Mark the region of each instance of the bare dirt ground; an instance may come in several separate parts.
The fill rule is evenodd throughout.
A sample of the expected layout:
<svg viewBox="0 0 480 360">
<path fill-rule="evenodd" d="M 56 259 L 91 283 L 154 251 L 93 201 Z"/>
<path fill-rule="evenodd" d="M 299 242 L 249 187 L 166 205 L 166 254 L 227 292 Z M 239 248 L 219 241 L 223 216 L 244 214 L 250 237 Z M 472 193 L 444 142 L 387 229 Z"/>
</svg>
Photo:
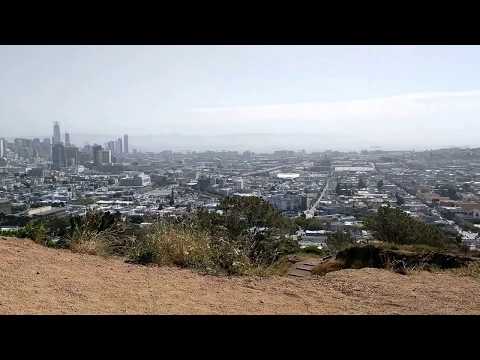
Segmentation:
<svg viewBox="0 0 480 360">
<path fill-rule="evenodd" d="M 36 244 L 29 240 L 0 238 L 0 314 L 245 314 L 480 314 L 480 281 L 473 278 L 444 273 L 421 272 L 406 276 L 378 269 L 345 270 L 329 273 L 325 276 L 306 279 L 294 279 L 286 277 L 256 278 L 230 278 L 201 275 L 185 269 L 140 266 L 126 263 L 121 259 L 107 259 L 95 256 L 75 254 L 67 250 L 49 249 Z"/>
</svg>

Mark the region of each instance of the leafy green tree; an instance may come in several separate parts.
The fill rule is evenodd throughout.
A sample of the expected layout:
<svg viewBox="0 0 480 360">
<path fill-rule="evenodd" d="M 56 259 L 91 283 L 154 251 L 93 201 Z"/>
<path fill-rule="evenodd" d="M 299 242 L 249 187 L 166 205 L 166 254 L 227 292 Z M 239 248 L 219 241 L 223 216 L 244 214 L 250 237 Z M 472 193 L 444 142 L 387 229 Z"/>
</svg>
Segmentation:
<svg viewBox="0 0 480 360">
<path fill-rule="evenodd" d="M 373 235 L 377 240 L 399 244 L 423 244 L 433 246 L 442 247 L 455 243 L 450 241 L 446 234 L 436 227 L 413 218 L 398 208 L 388 207 L 381 207 L 376 214 L 367 218 L 365 222 L 366 228 L 372 231 Z"/>
<path fill-rule="evenodd" d="M 307 219 L 304 213 L 300 216 L 295 218 L 294 221 L 294 225 L 296 229 L 311 230 L 321 230 L 325 228 L 325 224 L 317 218 L 313 217 Z"/>
<path fill-rule="evenodd" d="M 395 192 L 396 202 L 398 206 L 402 206 L 405 202 L 404 198 L 397 192 L 396 194 Z"/>
<path fill-rule="evenodd" d="M 440 195 L 448 197 L 453 200 L 460 200 L 461 198 L 458 194 L 456 188 L 453 184 L 446 184 L 448 185 L 441 186 L 438 191 Z"/>
<path fill-rule="evenodd" d="M 260 198 L 252 196 L 252 197 L 225 197 L 220 204 L 220 208 L 224 211 L 226 218 L 236 217 L 238 218 L 238 222 L 243 222 L 247 228 L 256 227 L 278 227 L 282 228 L 290 226 L 286 220 L 272 205 Z"/>
<path fill-rule="evenodd" d="M 340 251 L 345 249 L 353 245 L 354 245 L 354 240 L 351 235 L 350 232 L 346 232 L 338 230 L 338 231 L 334 233 L 329 235 L 327 239 L 327 246 L 330 250 L 335 251 Z"/>
</svg>

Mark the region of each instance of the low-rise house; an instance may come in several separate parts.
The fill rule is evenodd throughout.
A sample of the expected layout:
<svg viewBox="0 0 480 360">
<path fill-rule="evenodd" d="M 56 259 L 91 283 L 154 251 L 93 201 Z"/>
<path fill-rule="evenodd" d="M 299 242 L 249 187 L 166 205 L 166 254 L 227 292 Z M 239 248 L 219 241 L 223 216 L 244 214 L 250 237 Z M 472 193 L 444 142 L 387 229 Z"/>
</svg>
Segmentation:
<svg viewBox="0 0 480 360">
<path fill-rule="evenodd" d="M 460 203 L 459 205 L 463 210 L 465 217 L 475 219 L 480 219 L 480 204 L 478 203 Z"/>
</svg>

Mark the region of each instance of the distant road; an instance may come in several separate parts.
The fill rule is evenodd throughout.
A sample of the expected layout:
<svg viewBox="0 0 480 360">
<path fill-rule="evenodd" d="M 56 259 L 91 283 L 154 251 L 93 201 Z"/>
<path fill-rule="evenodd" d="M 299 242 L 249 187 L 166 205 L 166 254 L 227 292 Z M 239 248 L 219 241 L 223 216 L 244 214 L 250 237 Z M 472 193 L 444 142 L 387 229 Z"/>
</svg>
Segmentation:
<svg viewBox="0 0 480 360">
<path fill-rule="evenodd" d="M 288 165 L 282 165 L 267 169 L 260 170 L 244 174 L 241 176 L 249 176 L 258 175 L 281 169 L 292 165 L 290 164 L 286 164 Z"/>
<path fill-rule="evenodd" d="M 320 202 L 321 202 L 325 195 L 328 189 L 330 180 L 330 176 L 328 179 L 327 177 L 327 181 L 319 197 L 316 201 L 311 207 L 310 209 L 305 212 L 310 214 L 313 215 Z"/>
</svg>

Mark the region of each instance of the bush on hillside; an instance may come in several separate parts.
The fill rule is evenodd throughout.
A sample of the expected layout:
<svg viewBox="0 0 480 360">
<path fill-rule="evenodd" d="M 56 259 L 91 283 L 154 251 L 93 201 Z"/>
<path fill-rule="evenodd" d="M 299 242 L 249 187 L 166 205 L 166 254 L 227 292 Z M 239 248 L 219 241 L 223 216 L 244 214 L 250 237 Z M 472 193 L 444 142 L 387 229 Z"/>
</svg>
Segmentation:
<svg viewBox="0 0 480 360">
<path fill-rule="evenodd" d="M 132 240 L 129 244 L 129 257 L 131 261 L 145 264 L 152 263 L 163 265 L 173 265 L 191 268 L 213 273 L 224 272 L 231 274 L 242 273 L 249 265 L 249 261 L 239 245 L 221 238 L 213 238 L 205 231 L 199 229 L 191 224 L 187 224 L 159 221 L 148 228 L 142 236 Z"/>
<path fill-rule="evenodd" d="M 327 242 L 327 246 L 330 251 L 336 252 L 344 250 L 354 245 L 355 244 L 354 240 L 349 232 L 338 231 L 336 232 L 328 235 Z"/>
<path fill-rule="evenodd" d="M 222 203 L 223 214 L 213 213 L 203 210 L 181 217 L 164 218 L 145 228 L 134 226 L 128 227 L 117 214 L 88 211 L 86 215 L 48 221 L 36 224 L 30 224 L 17 231 L 18 236 L 31 238 L 44 245 L 70 248 L 72 251 L 91 254 L 127 256 L 131 261 L 144 264 L 149 263 L 187 267 L 213 273 L 239 274 L 260 273 L 265 269 L 270 268 L 285 255 L 300 251 L 298 243 L 289 236 L 292 226 L 292 222 L 277 212 L 271 205 L 259 198 L 226 198 Z M 52 236 L 65 240 L 53 243 Z"/>
<path fill-rule="evenodd" d="M 365 222 L 366 228 L 372 231 L 375 238 L 381 241 L 397 244 L 423 244 L 438 247 L 444 247 L 450 245 L 456 245 L 443 232 L 436 227 L 422 222 L 413 218 L 398 208 L 388 207 L 381 207 L 375 215 L 368 218 Z"/>
<path fill-rule="evenodd" d="M 226 198 L 221 205 L 224 210 L 224 214 L 210 213 L 205 210 L 201 210 L 184 218 L 170 219 L 164 219 L 144 230 L 144 234 L 131 242 L 129 252 L 131 261 L 146 263 L 170 264 L 194 268 L 216 273 L 239 274 L 249 273 L 254 268 L 264 269 L 271 266 L 283 256 L 299 251 L 298 242 L 288 237 L 288 222 L 266 202 L 257 198 Z"/>
<path fill-rule="evenodd" d="M 108 212 L 104 213 L 93 211 L 88 211 L 84 217 L 76 217 L 70 218 L 70 227 L 66 236 L 68 246 L 71 250 L 76 252 L 100 255 L 115 255 L 124 254 L 126 241 L 124 237 L 125 231 L 125 226 L 120 220 L 117 214 L 113 215 Z"/>
</svg>

